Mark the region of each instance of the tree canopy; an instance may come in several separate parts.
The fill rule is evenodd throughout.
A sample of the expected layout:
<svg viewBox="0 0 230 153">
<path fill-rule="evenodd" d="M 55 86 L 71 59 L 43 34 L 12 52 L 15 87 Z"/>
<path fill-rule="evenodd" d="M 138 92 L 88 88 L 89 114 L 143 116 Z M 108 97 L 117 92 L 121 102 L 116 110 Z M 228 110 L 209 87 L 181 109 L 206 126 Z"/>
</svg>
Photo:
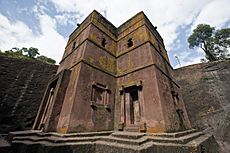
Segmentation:
<svg viewBox="0 0 230 153">
<path fill-rule="evenodd" d="M 0 49 L 0 55 L 4 55 L 5 56 L 18 58 L 27 59 L 37 60 L 50 64 L 54 64 L 57 62 L 54 59 L 47 57 L 43 55 L 40 55 L 39 50 L 37 48 L 31 47 L 29 48 L 23 47 L 20 49 L 16 47 L 11 48 L 13 49 L 7 50 L 3 52 Z M 41 56 L 36 56 L 39 55 Z"/>
<path fill-rule="evenodd" d="M 230 38 L 230 28 L 215 30 L 215 28 L 207 24 L 199 24 L 193 31 L 193 33 L 189 36 L 188 41 L 190 49 L 191 48 L 200 47 L 205 53 L 206 57 L 209 61 L 213 61 L 221 59 L 228 59 L 230 55 L 229 56 Z"/>
<path fill-rule="evenodd" d="M 26 53 L 27 53 L 27 56 L 31 57 L 29 58 L 34 58 L 38 55 L 40 55 L 40 53 L 39 53 L 37 48 L 32 47 L 28 48 L 30 49 L 23 47 L 21 50 Z"/>
<path fill-rule="evenodd" d="M 36 59 L 40 61 L 47 62 L 45 63 L 55 64 L 56 62 L 54 59 L 47 57 L 43 55 L 39 56 L 36 58 Z"/>
</svg>

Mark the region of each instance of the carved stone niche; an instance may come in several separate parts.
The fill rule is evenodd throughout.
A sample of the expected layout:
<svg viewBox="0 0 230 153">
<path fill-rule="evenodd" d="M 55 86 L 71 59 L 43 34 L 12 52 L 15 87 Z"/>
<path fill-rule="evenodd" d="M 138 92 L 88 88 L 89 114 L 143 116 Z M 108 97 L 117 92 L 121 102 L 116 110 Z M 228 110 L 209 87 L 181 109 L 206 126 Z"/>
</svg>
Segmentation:
<svg viewBox="0 0 230 153">
<path fill-rule="evenodd" d="M 111 91 L 108 87 L 107 85 L 103 85 L 99 83 L 95 82 L 92 83 L 91 97 L 90 106 L 93 108 L 91 109 L 97 110 L 97 108 L 102 107 L 103 107 L 108 111 L 110 112 L 111 111 L 111 107 L 109 103 L 109 96 L 111 92 Z"/>
</svg>

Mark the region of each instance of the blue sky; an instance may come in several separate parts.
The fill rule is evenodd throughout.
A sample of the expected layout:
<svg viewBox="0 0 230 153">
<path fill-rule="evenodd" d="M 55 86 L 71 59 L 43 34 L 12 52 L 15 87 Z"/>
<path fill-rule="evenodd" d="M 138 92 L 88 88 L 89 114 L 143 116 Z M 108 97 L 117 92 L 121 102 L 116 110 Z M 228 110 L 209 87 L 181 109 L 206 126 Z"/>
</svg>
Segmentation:
<svg viewBox="0 0 230 153">
<path fill-rule="evenodd" d="M 140 0 L 71 0 L 0 0 L 0 47 L 1 51 L 10 49 L 13 47 L 35 47 L 39 49 L 41 54 L 53 58 L 58 62 L 60 61 L 69 35 L 76 27 L 77 23 L 81 23 L 86 16 L 95 9 L 103 15 L 116 26 L 118 26 L 140 11 L 143 11 L 151 21 L 153 25 L 158 27 L 157 29 L 163 38 L 167 49 L 171 64 L 175 68 L 179 67 L 178 63 L 175 57 L 176 55 L 179 59 L 182 66 L 200 62 L 200 58 L 204 58 L 203 52 L 199 49 L 188 49 L 187 38 L 198 23 L 206 23 L 217 28 L 215 29 L 230 27 L 230 0 Z"/>
</svg>

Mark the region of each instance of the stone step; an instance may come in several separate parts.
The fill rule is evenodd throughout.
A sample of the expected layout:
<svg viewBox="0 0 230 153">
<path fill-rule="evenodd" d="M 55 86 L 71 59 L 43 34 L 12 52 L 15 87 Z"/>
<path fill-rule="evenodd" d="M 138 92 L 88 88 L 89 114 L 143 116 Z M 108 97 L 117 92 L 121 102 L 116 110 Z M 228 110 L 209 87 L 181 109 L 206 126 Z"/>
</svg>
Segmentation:
<svg viewBox="0 0 230 153">
<path fill-rule="evenodd" d="M 38 144 L 48 146 L 56 146 L 54 147 L 59 146 L 66 146 L 71 145 L 69 146 L 78 145 L 91 145 L 95 143 L 91 142 L 86 142 L 88 141 L 82 142 L 74 142 L 58 143 L 53 143 L 48 141 L 44 141 L 34 142 L 28 140 L 22 141 L 14 140 L 13 139 L 12 144 L 21 144 L 19 145 L 23 144 L 30 145 Z"/>
<path fill-rule="evenodd" d="M 27 131 L 22 131 L 10 132 L 6 138 L 9 142 L 11 142 L 13 138 L 17 136 L 18 137 L 31 136 L 36 135 L 36 134 L 41 132 L 42 131 L 34 130 L 25 130 Z"/>
<path fill-rule="evenodd" d="M 207 142 L 211 141 L 211 137 L 205 135 L 201 132 L 186 132 L 190 134 L 179 133 L 184 136 L 180 136 L 170 137 L 149 135 L 148 133 L 123 132 L 117 132 L 113 133 L 108 136 L 100 136 L 102 135 L 97 136 L 89 134 L 89 136 L 81 137 L 82 135 L 79 137 L 73 134 L 66 137 L 61 137 L 58 135 L 54 134 L 51 136 L 43 134 L 42 135 L 36 134 L 23 136 L 19 135 L 13 138 L 12 144 L 20 146 L 24 144 L 33 146 L 34 144 L 39 145 L 52 147 L 56 147 L 63 146 L 68 148 L 73 146 L 77 148 L 80 148 L 87 145 L 91 147 L 96 147 L 100 153 L 102 148 L 103 152 L 111 152 L 114 148 L 115 152 L 123 152 L 126 148 L 125 152 L 133 153 L 137 151 L 143 150 L 143 152 L 149 152 L 147 151 L 154 152 L 159 150 L 161 151 L 167 148 L 169 152 L 174 152 L 178 151 L 178 148 L 187 147 L 194 150 L 194 146 L 199 146 L 203 142 Z M 150 149 L 155 149 L 153 150 Z"/>
<path fill-rule="evenodd" d="M 69 134 L 68 137 L 61 137 L 58 135 L 52 134 L 54 135 L 42 134 L 35 134 L 34 132 L 33 136 L 31 133 L 25 136 L 20 133 L 22 135 L 20 135 L 13 137 L 13 141 L 21 142 L 25 141 L 36 142 L 47 142 L 60 144 L 63 143 L 69 143 L 90 142 L 101 141 L 115 143 L 132 145 L 136 145 L 139 146 L 147 142 L 171 143 L 184 144 L 204 134 L 201 132 L 186 132 L 190 134 L 187 134 L 180 137 L 179 136 L 175 137 L 167 137 L 159 135 L 150 135 L 145 133 L 125 132 L 117 132 L 110 134 L 112 135 L 106 136 L 100 135 L 98 136 L 94 134 L 93 136 L 87 134 L 84 136 L 81 135 L 80 137 L 77 136 L 72 134 L 70 138 Z M 104 133 L 99 133 L 102 134 L 106 134 Z"/>
<path fill-rule="evenodd" d="M 99 141 L 96 142 L 97 149 L 100 146 L 106 147 L 106 146 L 110 148 L 110 151 L 105 151 L 108 152 L 112 153 L 112 151 L 111 150 L 115 151 L 113 153 L 124 152 L 124 148 L 125 149 L 125 153 L 131 153 L 129 152 L 133 153 L 140 152 L 136 150 L 138 150 L 145 149 L 151 147 L 152 147 L 153 143 L 151 142 L 147 142 L 142 145 L 138 146 L 140 145 L 135 145 L 125 144 L 113 142 L 107 142 L 99 140 Z"/>
<path fill-rule="evenodd" d="M 152 136 L 148 136 L 148 139 L 155 142 L 168 143 L 176 143 L 183 144 L 187 143 L 192 140 L 202 135 L 204 135 L 204 133 L 202 132 L 193 132 L 195 133 L 191 133 L 180 137 L 168 137 Z"/>
<path fill-rule="evenodd" d="M 111 137 L 107 137 L 103 140 L 106 141 L 120 143 L 122 143 L 134 145 L 140 145 L 147 142 L 152 141 L 152 142 L 169 143 L 176 143 L 183 144 L 187 143 L 192 140 L 204 134 L 205 133 L 199 132 L 195 132 L 194 130 L 190 130 L 192 131 L 181 132 L 177 134 L 174 134 L 174 137 L 168 137 L 162 136 L 164 137 L 158 136 L 150 136 L 144 133 L 125 132 L 116 132 L 112 134 L 111 133 Z M 181 135 L 183 136 L 180 136 Z"/>
<path fill-rule="evenodd" d="M 45 142 L 56 143 L 56 144 L 60 143 L 83 142 L 94 142 L 99 140 L 102 141 L 107 142 L 111 142 L 123 144 L 136 145 L 140 145 L 144 143 L 147 139 L 144 137 L 140 138 L 137 140 L 129 139 L 119 138 L 111 136 L 105 136 L 83 137 L 72 137 L 64 138 L 52 136 L 47 136 L 39 137 L 35 135 L 36 136 L 25 136 L 15 137 L 14 136 L 13 141 L 17 142 L 21 141 L 22 142 L 26 141 L 35 142 Z"/>
<path fill-rule="evenodd" d="M 12 140 L 13 137 L 18 138 L 16 137 L 20 137 L 24 138 L 22 137 L 37 136 L 39 139 L 39 137 L 43 138 L 47 137 L 46 138 L 50 137 L 65 138 L 71 138 L 76 137 L 78 138 L 83 137 L 87 137 L 102 136 L 106 136 L 110 135 L 113 131 L 108 131 L 96 132 L 92 132 L 76 133 L 71 133 L 65 134 L 52 132 L 46 133 L 41 132 L 41 131 L 34 130 L 30 130 L 28 131 L 24 131 L 10 132 L 9 136 L 8 137 L 9 140 Z"/>
<path fill-rule="evenodd" d="M 183 144 L 187 143 L 192 140 L 195 139 L 200 136 L 204 134 L 205 133 L 199 132 L 191 132 L 190 130 L 189 134 L 183 134 L 183 136 L 179 137 L 180 136 L 174 137 L 169 137 L 153 136 L 145 135 L 144 133 L 134 133 L 128 132 L 124 133 L 118 132 L 120 133 L 113 133 L 109 139 L 108 141 L 108 137 L 106 137 L 107 141 L 113 142 L 114 141 L 118 143 L 123 143 L 136 145 L 140 145 L 146 142 L 150 142 L 150 141 L 154 142 L 167 143 L 174 143 Z M 136 134 L 136 136 L 134 135 Z"/>
<path fill-rule="evenodd" d="M 23 141 L 32 142 L 36 142 L 38 143 L 43 142 L 47 142 L 59 144 L 61 143 L 82 142 L 94 142 L 100 140 L 100 141 L 109 142 L 124 144 L 135 145 L 140 145 L 146 142 L 147 140 L 148 139 L 144 137 L 137 139 L 127 139 L 110 136 L 103 136 L 85 137 L 72 137 L 64 138 L 52 136 L 47 136 L 39 137 L 35 135 L 36 136 L 25 136 L 15 137 L 13 138 L 13 142 L 25 142 Z"/>
<path fill-rule="evenodd" d="M 142 137 L 137 139 L 131 139 L 121 138 L 110 136 L 106 137 L 102 137 L 101 136 L 100 141 L 109 142 L 123 144 L 133 145 L 137 145 L 137 146 L 141 145 L 146 142 L 147 142 L 147 138 L 146 137 Z"/>
<path fill-rule="evenodd" d="M 111 134 L 111 136 L 120 138 L 133 139 L 138 139 L 144 136 L 146 134 L 144 133 L 130 132 L 115 132 Z"/>
<path fill-rule="evenodd" d="M 167 133 L 146 133 L 147 135 L 152 136 L 166 137 L 170 137 L 168 138 L 173 137 L 175 138 L 180 137 L 193 133 L 197 132 L 197 130 L 195 129 L 192 129 L 183 131 L 179 132 Z"/>
<path fill-rule="evenodd" d="M 100 132 L 90 132 L 74 133 L 69 133 L 65 134 L 53 132 L 46 133 L 40 132 L 41 133 L 36 133 L 36 135 L 41 137 L 48 136 L 63 137 L 67 138 L 70 137 L 85 137 L 100 136 L 107 136 L 111 134 L 112 133 L 114 132 L 112 131 L 102 131 Z"/>
<path fill-rule="evenodd" d="M 213 135 L 207 134 L 203 134 L 205 135 L 202 135 L 193 139 L 186 144 L 194 146 L 204 141 L 207 141 L 209 139 L 215 139 Z"/>
<path fill-rule="evenodd" d="M 40 142 L 44 141 L 54 143 L 61 143 L 78 142 L 91 142 L 95 141 L 99 139 L 99 137 L 74 137 L 64 138 L 52 136 L 45 136 L 41 137 L 35 136 L 21 136 L 19 137 L 15 137 L 14 136 L 13 141 L 25 141 L 36 142 Z"/>
<path fill-rule="evenodd" d="M 140 127 L 138 126 L 128 126 L 130 127 L 125 127 L 124 130 L 130 132 L 139 132 L 140 131 Z"/>
</svg>

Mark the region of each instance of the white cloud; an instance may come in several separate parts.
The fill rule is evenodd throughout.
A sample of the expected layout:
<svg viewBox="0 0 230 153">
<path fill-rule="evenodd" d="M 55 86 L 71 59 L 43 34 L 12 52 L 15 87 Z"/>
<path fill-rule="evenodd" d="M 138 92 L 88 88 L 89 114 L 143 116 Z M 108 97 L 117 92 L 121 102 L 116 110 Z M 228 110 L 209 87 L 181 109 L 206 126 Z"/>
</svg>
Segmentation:
<svg viewBox="0 0 230 153">
<path fill-rule="evenodd" d="M 45 5 L 47 2 L 43 0 L 43 1 L 38 0 L 31 10 L 32 13 L 39 14 L 45 14 L 45 12 L 49 9 L 45 7 Z"/>
<path fill-rule="evenodd" d="M 66 26 L 68 24 L 73 25 L 71 26 L 76 26 L 78 22 L 79 24 L 81 19 L 81 14 L 77 13 L 73 14 L 74 13 L 62 13 L 64 14 L 56 15 L 55 14 L 55 18 L 58 23 L 58 24 Z"/>
<path fill-rule="evenodd" d="M 179 65 L 179 63 L 173 68 L 179 68 L 185 66 L 191 65 L 194 64 L 201 63 L 202 56 L 198 57 L 197 57 L 190 59 L 192 60 L 185 60 L 187 61 L 181 60 Z"/>
<path fill-rule="evenodd" d="M 91 0 L 64 0 L 66 1 L 60 0 L 50 0 L 55 6 L 57 10 L 57 11 L 62 12 L 80 12 L 86 15 L 90 13 L 93 9 L 105 9 L 105 6 L 106 0 L 97 0 L 99 1 Z"/>
<path fill-rule="evenodd" d="M 14 23 L 9 21 L 9 19 L 1 14 L 0 15 L 0 36 L 1 34 L 0 41 L 0 45 L 2 50 L 6 49 L 7 48 L 11 47 L 14 45 L 21 44 L 27 41 L 29 37 L 30 38 L 33 37 L 32 30 L 28 28 L 28 26 L 24 24 L 25 23 L 19 21 L 15 22 Z"/>
<path fill-rule="evenodd" d="M 47 15 L 39 15 L 39 20 L 41 31 L 42 32 L 38 35 L 34 35 L 32 31 L 27 25 L 20 21 L 12 22 L 6 17 L 1 14 L 0 15 L 0 36 L 1 34 L 0 40 L 0 44 L 1 50 L 7 50 L 12 48 L 13 47 L 35 47 L 39 49 L 41 54 L 56 59 L 58 63 L 59 62 L 63 53 L 64 48 L 66 44 L 66 40 L 56 31 L 56 22 Z"/>
<path fill-rule="evenodd" d="M 230 21 L 230 12 L 229 14 L 230 6 L 230 1 L 228 0 L 215 0 L 211 2 L 204 7 L 197 18 L 196 19 L 193 25 L 193 28 L 195 28 L 198 24 L 203 23 L 209 24 L 218 28 L 221 28 L 225 23 Z"/>
<path fill-rule="evenodd" d="M 50 57 L 56 58 L 58 63 L 59 62 L 62 56 L 66 42 L 65 38 L 58 33 L 56 29 L 56 22 L 53 18 L 52 20 L 48 15 L 39 15 L 40 25 L 41 31 L 41 35 L 35 38 L 34 42 L 31 42 L 31 45 L 37 46 L 41 51 L 41 53 Z"/>
<path fill-rule="evenodd" d="M 178 0 L 171 1 L 173 0 L 148 0 L 144 1 L 134 0 L 112 0 L 108 1 L 104 0 L 96 0 L 98 1 L 90 0 L 65 0 L 67 1 L 59 0 L 50 0 L 54 5 L 59 12 L 79 12 L 83 14 L 85 18 L 91 11 L 95 9 L 102 13 L 106 9 L 107 14 L 107 18 L 116 26 L 118 26 L 127 20 L 138 12 L 143 10 L 152 22 L 152 23 L 158 27 L 158 30 L 164 39 L 167 48 L 169 49 L 172 44 L 176 39 L 178 35 L 177 28 L 180 26 L 191 24 L 196 16 L 205 5 L 213 0 L 194 0 L 190 1 Z"/>
<path fill-rule="evenodd" d="M 175 58 L 177 64 L 173 67 L 176 68 L 177 68 L 185 66 L 194 64 L 199 63 L 201 63 L 201 59 L 204 58 L 204 55 L 200 54 L 197 56 L 194 57 L 190 54 L 196 54 L 195 52 L 197 51 L 193 51 L 194 53 L 187 51 L 183 52 L 178 54 L 178 55 L 174 55 L 174 57 L 177 56 L 178 59 Z M 179 58 L 179 62 L 178 60 Z"/>
<path fill-rule="evenodd" d="M 196 49 L 198 50 L 186 50 L 179 52 L 175 53 L 177 54 L 174 53 L 174 58 L 176 55 L 178 59 L 175 58 L 175 60 L 177 64 L 175 64 L 174 68 L 179 68 L 181 64 L 182 67 L 185 66 L 197 63 L 201 63 L 201 59 L 204 58 L 204 52 L 200 50 L 202 49 Z M 178 61 L 179 58 L 179 63 Z"/>
</svg>

